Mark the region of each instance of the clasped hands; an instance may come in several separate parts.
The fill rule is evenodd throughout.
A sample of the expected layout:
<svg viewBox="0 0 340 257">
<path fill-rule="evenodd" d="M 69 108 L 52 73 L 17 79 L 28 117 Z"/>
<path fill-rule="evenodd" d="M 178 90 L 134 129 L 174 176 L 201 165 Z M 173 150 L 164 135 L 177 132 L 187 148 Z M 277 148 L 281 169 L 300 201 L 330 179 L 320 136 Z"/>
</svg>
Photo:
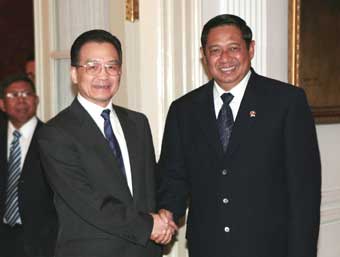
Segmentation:
<svg viewBox="0 0 340 257">
<path fill-rule="evenodd" d="M 167 210 L 163 209 L 162 209 L 160 210 L 159 210 L 158 214 L 153 213 L 149 213 L 152 215 L 153 219 L 153 227 L 152 232 L 150 238 L 152 240 L 159 244 L 167 244 L 171 241 L 172 237 L 178 229 L 178 228 L 174 221 L 173 220 L 173 216 L 171 212 Z"/>
</svg>

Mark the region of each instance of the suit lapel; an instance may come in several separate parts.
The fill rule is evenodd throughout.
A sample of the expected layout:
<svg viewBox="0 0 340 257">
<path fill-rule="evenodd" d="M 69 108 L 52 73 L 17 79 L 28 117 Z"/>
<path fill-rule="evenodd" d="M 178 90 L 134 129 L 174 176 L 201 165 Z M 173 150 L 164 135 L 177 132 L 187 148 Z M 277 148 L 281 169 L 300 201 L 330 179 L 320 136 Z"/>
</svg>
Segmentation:
<svg viewBox="0 0 340 257">
<path fill-rule="evenodd" d="M 141 169 L 141 154 L 139 146 L 141 145 L 140 140 L 137 135 L 136 130 L 137 130 L 135 122 L 129 118 L 128 112 L 124 109 L 114 106 L 114 107 L 122 128 L 127 146 L 129 157 L 131 172 L 134 200 L 136 200 L 139 194 L 138 193 L 141 189 L 141 179 L 139 170 Z"/>
<path fill-rule="evenodd" d="M 252 126 L 253 126 L 256 120 L 256 112 L 258 108 L 256 92 L 256 78 L 257 74 L 252 70 L 252 73 L 247 86 L 242 100 L 240 106 L 235 123 L 233 129 L 232 134 L 229 145 L 227 151 L 227 155 L 231 156 L 231 155 L 235 153 L 237 149 L 241 146 L 241 143 L 245 141 L 249 135 L 251 135 Z M 253 118 L 254 113 L 255 111 L 255 115 Z"/>
<path fill-rule="evenodd" d="M 7 130 L 8 122 L 4 121 L 0 128 L 0 218 L 2 218 L 3 210 L 4 212 L 5 195 L 7 176 Z"/>
<path fill-rule="evenodd" d="M 36 127 L 33 133 L 31 141 L 27 152 L 24 161 L 23 159 L 23 164 L 19 180 L 20 182 L 18 186 L 19 202 L 19 207 L 21 215 L 22 220 L 23 219 L 24 207 L 24 200 L 26 196 L 27 198 L 28 191 L 25 192 L 26 185 L 28 180 L 35 180 L 31 178 L 36 178 L 36 174 L 38 174 L 38 170 L 35 170 L 35 166 L 40 165 L 39 159 L 38 146 L 36 139 L 37 134 L 37 130 L 42 126 L 42 123 L 39 119 Z"/>
<path fill-rule="evenodd" d="M 213 81 L 209 81 L 202 89 L 201 95 L 198 99 L 197 104 L 194 111 L 196 117 L 204 133 L 206 138 L 208 138 L 209 143 L 219 157 L 223 157 L 223 151 L 221 143 L 219 137 L 216 118 L 215 111 L 213 93 Z"/>
<path fill-rule="evenodd" d="M 109 173 L 110 176 L 114 176 L 115 188 L 120 187 L 122 193 L 123 192 L 127 199 L 131 200 L 131 195 L 127 184 L 126 179 L 120 170 L 118 163 L 114 157 L 107 141 L 96 124 L 91 117 L 78 101 L 79 100 L 75 99 L 72 104 L 70 108 L 73 113 L 77 117 L 79 124 L 77 124 L 81 129 L 77 128 L 77 136 L 79 137 L 86 147 L 93 149 L 93 152 L 96 154 L 94 158 L 99 158 L 106 168 L 103 172 Z M 93 159 L 93 156 L 88 157 Z"/>
<path fill-rule="evenodd" d="M 7 169 L 7 141 L 8 139 L 7 134 L 8 126 L 8 122 L 4 123 L 3 127 L 0 128 L 0 154 L 0 165 L 1 169 L 0 170 L 3 171 L 6 169 Z"/>
<path fill-rule="evenodd" d="M 251 130 L 256 120 L 256 113 L 254 117 L 250 117 L 250 112 L 254 111 L 256 112 L 258 106 L 257 101 L 257 90 L 256 79 L 258 75 L 252 70 L 251 76 L 250 78 L 242 100 L 234 126 L 226 155 L 232 156 L 240 146 L 243 140 L 247 140 L 246 138 L 251 134 Z M 224 155 L 221 143 L 219 137 L 214 106 L 213 89 L 213 81 L 209 81 L 204 87 L 199 98 L 198 99 L 195 113 L 201 127 L 206 137 L 209 138 L 209 143 L 215 151 L 219 158 L 223 158 Z"/>
<path fill-rule="evenodd" d="M 37 150 L 38 146 L 36 142 L 37 131 L 42 125 L 42 123 L 39 119 L 36 127 L 33 133 L 31 141 L 25 158 L 24 161 L 21 174 L 21 178 L 25 175 L 26 171 L 26 169 L 29 169 L 31 160 L 33 159 L 37 159 L 39 157 L 35 156 L 31 156 L 37 153 L 36 148 Z"/>
</svg>

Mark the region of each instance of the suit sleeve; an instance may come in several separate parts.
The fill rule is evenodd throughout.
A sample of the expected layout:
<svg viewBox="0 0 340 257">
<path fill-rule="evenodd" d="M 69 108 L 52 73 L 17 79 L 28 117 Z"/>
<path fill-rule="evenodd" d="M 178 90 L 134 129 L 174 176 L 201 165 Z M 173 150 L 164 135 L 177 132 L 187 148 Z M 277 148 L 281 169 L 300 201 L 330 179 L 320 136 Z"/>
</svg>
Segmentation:
<svg viewBox="0 0 340 257">
<path fill-rule="evenodd" d="M 297 94 L 290 107 L 287 116 L 285 126 L 285 149 L 286 161 L 287 179 L 289 199 L 289 208 L 288 213 L 289 217 L 288 252 L 288 257 L 315 257 L 317 253 L 317 244 L 319 229 L 320 215 L 321 165 L 315 127 L 312 115 L 303 90 L 299 89 Z"/>
<path fill-rule="evenodd" d="M 147 174 L 145 178 L 146 182 L 146 193 L 147 197 L 146 201 L 148 201 L 149 205 L 149 210 L 156 211 L 156 167 L 155 152 L 153 142 L 150 125 L 149 124 L 147 117 L 144 116 L 144 122 L 145 134 L 144 138 L 145 142 L 144 141 L 145 159 L 145 169 Z M 151 230 L 150 233 L 151 235 Z"/>
<path fill-rule="evenodd" d="M 169 210 L 174 214 L 174 218 L 177 222 L 180 217 L 184 216 L 187 205 L 188 188 L 186 168 L 184 158 L 184 150 L 182 141 L 180 124 L 175 104 L 172 104 L 169 109 L 164 132 L 162 145 L 161 154 L 158 164 L 158 171 L 160 174 L 160 186 L 158 192 L 158 207 L 159 209 L 163 208 Z"/>
<path fill-rule="evenodd" d="M 94 190 L 90 182 L 86 173 L 86 167 L 83 167 L 81 159 L 81 151 L 80 146 L 76 144 L 70 136 L 62 130 L 48 125 L 41 129 L 38 140 L 40 147 L 42 157 L 41 159 L 49 181 L 53 189 L 59 198 L 81 219 L 102 231 L 122 238 L 137 244 L 144 245 L 148 242 L 152 230 L 153 222 L 152 217 L 146 213 L 138 212 L 133 205 L 126 205 L 117 198 L 104 196 Z"/>
</svg>

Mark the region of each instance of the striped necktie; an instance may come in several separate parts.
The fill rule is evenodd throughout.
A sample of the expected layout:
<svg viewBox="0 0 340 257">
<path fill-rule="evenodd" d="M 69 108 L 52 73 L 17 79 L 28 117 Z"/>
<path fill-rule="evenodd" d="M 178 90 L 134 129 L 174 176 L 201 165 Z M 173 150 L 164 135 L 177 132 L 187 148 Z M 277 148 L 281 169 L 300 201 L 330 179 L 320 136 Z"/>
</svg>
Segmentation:
<svg viewBox="0 0 340 257">
<path fill-rule="evenodd" d="M 13 139 L 11 143 L 10 152 L 8 163 L 8 175 L 6 193 L 6 200 L 5 204 L 6 208 L 4 216 L 6 221 L 8 225 L 13 226 L 17 223 L 20 217 L 19 211 L 18 196 L 18 184 L 21 172 L 21 150 L 19 140 L 22 134 L 18 131 L 16 129 L 13 133 Z"/>
</svg>

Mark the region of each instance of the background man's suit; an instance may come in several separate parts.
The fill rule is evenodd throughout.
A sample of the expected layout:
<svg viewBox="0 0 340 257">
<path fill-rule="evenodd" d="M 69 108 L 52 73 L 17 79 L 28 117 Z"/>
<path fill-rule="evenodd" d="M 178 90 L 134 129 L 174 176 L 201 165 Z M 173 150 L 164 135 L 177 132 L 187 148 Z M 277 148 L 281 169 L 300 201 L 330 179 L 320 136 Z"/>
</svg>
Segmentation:
<svg viewBox="0 0 340 257">
<path fill-rule="evenodd" d="M 190 256 L 197 257 L 309 257 L 316 256 L 316 242 L 318 237 L 320 197 L 320 160 L 314 124 L 303 90 L 259 75 L 252 71 L 233 129 L 227 152 L 223 153 L 222 146 L 219 139 L 213 99 L 213 80 L 177 100 L 171 106 L 167 118 L 159 166 L 162 173 L 162 182 L 160 190 L 160 208 L 171 210 L 176 218 L 184 215 L 186 206 L 185 201 L 188 193 L 190 197 L 187 236 Z"/>
<path fill-rule="evenodd" d="M 53 193 L 48 185 L 42 168 L 39 154 L 39 150 L 37 142 L 37 132 L 43 124 L 39 121 L 34 133 L 24 162 L 19 181 L 18 196 L 21 219 L 23 224 L 22 227 L 24 238 L 24 246 L 28 256 L 53 256 L 57 231 L 57 219 L 55 209 L 53 203 Z M 4 251 L 6 234 L 4 233 L 10 227 L 2 222 L 5 210 L 6 190 L 6 185 L 8 173 L 7 152 L 7 122 L 2 123 L 0 129 L 0 188 L 0 253 Z"/>
<path fill-rule="evenodd" d="M 0 110 L 0 127 L 1 125 L 0 129 L 4 124 L 5 118 L 5 114 Z"/>
<path fill-rule="evenodd" d="M 121 124 L 127 144 L 131 166 L 133 186 L 133 197 L 132 197 L 123 173 L 119 170 L 118 164 L 112 153 L 108 143 L 92 118 L 76 99 L 71 106 L 49 121 L 39 135 L 39 141 L 43 154 L 43 163 L 55 193 L 55 203 L 60 219 L 59 235 L 57 245 L 56 256 L 89 256 L 102 257 L 106 256 L 123 257 L 147 257 L 160 255 L 160 248 L 149 240 L 153 224 L 152 217 L 147 213 L 155 211 L 155 198 L 154 167 L 155 163 L 152 139 L 148 122 L 144 115 L 117 106 L 113 107 Z"/>
</svg>

